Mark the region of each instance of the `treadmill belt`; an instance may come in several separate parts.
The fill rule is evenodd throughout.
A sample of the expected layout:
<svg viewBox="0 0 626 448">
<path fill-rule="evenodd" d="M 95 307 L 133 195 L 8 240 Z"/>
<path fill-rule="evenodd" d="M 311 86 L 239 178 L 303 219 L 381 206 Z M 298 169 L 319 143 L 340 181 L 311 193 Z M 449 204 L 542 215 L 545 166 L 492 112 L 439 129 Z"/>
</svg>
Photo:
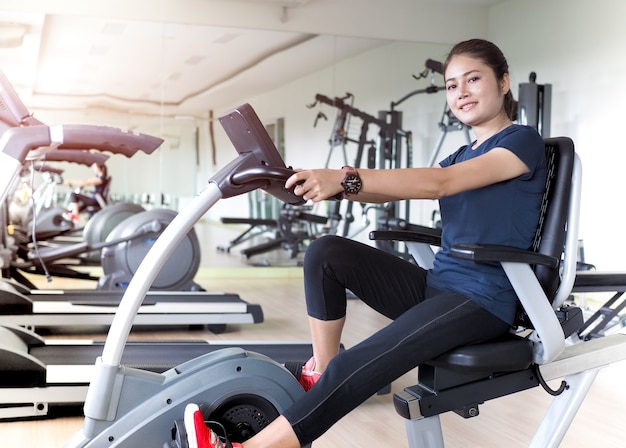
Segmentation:
<svg viewBox="0 0 626 448">
<path fill-rule="evenodd" d="M 126 366 L 161 373 L 189 360 L 213 351 L 226 348 L 239 347 L 248 351 L 260 353 L 279 363 L 284 363 L 290 361 L 307 361 L 312 355 L 312 348 L 310 343 L 251 343 L 247 342 L 223 344 L 215 344 L 204 341 L 166 342 L 151 341 L 149 342 L 128 342 L 125 347 L 121 363 Z M 89 345 L 48 345 L 30 348 L 30 354 L 47 365 L 92 365 L 102 353 L 104 342 L 95 342 Z"/>
</svg>

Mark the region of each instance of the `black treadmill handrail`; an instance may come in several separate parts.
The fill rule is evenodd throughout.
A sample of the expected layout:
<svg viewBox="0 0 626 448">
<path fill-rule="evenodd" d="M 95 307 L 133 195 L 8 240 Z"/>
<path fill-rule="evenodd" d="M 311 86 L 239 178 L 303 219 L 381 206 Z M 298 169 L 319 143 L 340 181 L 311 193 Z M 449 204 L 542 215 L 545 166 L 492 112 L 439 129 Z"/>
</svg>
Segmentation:
<svg viewBox="0 0 626 448">
<path fill-rule="evenodd" d="M 145 134 L 138 134 L 118 128 L 106 126 L 88 125 L 62 125 L 63 142 L 58 147 L 62 149 L 70 149 L 83 150 L 90 148 L 124 155 L 129 158 L 139 151 L 150 154 L 163 144 L 163 139 Z"/>
<path fill-rule="evenodd" d="M 45 160 L 49 162 L 64 162 L 75 163 L 87 166 L 90 166 L 96 164 L 100 165 L 105 163 L 111 156 L 104 154 L 87 150 L 63 149 L 56 148 L 45 155 Z"/>
<path fill-rule="evenodd" d="M 1 151 L 19 162 L 25 161 L 30 151 L 39 147 L 49 146 L 52 143 L 50 133 L 50 127 L 43 125 L 10 128 L 5 131 L 0 138 L 0 145 Z"/>
<path fill-rule="evenodd" d="M 114 127 L 90 125 L 61 125 L 57 126 L 35 125 L 31 126 L 10 128 L 5 131 L 0 139 L 0 146 L 3 152 L 19 162 L 24 162 L 32 150 L 43 147 L 50 147 L 46 152 L 52 151 L 57 147 L 64 149 L 74 149 L 84 151 L 86 147 L 125 155 L 129 157 L 140 151 L 150 154 L 162 144 L 163 139 L 144 134 L 137 134 Z"/>
</svg>

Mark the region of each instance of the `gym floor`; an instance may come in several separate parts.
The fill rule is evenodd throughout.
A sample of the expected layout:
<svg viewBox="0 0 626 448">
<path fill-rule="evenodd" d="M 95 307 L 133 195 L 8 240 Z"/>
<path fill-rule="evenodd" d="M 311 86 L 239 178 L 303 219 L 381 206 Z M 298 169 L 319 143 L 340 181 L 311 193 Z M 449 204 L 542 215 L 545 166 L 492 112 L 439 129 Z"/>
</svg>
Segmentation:
<svg viewBox="0 0 626 448">
<path fill-rule="evenodd" d="M 300 341 L 309 340 L 304 306 L 301 268 L 288 255 L 278 251 L 258 256 L 261 264 L 271 263 L 272 267 L 255 267 L 240 257 L 238 246 L 229 253 L 218 251 L 217 247 L 236 237 L 241 229 L 213 224 L 201 223 L 195 226 L 203 248 L 203 260 L 196 281 L 209 291 L 234 292 L 247 302 L 260 304 L 264 313 L 264 323 L 249 325 L 231 325 L 221 334 L 183 328 L 144 330 L 132 330 L 131 339 L 208 339 L 214 341 L 258 340 L 271 341 L 289 340 Z M 451 412 L 440 416 L 447 448 L 526 447 L 550 402 L 550 397 L 540 387 L 488 402 L 480 407 L 480 417 L 465 420 Z M 622 362 L 608 367 L 601 371 L 561 446 L 567 448 L 591 447 L 616 448 L 624 446 L 624 432 L 621 426 L 626 416 L 623 406 L 626 401 L 626 390 L 623 386 L 626 364 Z M 403 420 L 396 413 L 391 394 L 374 396 L 338 423 L 313 446 L 320 448 L 378 446 L 408 447 Z M 82 419 L 79 412 L 73 415 L 42 419 L 0 422 L 1 445 L 9 447 L 61 447 L 81 427 Z M 350 347 L 387 323 L 386 319 L 378 315 L 358 301 L 349 301 L 348 318 L 343 339 L 344 346 Z M 55 332 L 46 338 L 67 338 L 104 339 L 106 332 L 105 328 L 82 331 Z M 87 288 L 94 283 L 71 280 L 56 280 L 50 285 L 39 279 L 41 288 Z M 392 392 L 397 392 L 416 382 L 416 371 L 411 371 L 392 384 Z M 594 297 L 586 297 L 592 308 Z M 599 304 L 606 299 L 598 297 Z"/>
</svg>

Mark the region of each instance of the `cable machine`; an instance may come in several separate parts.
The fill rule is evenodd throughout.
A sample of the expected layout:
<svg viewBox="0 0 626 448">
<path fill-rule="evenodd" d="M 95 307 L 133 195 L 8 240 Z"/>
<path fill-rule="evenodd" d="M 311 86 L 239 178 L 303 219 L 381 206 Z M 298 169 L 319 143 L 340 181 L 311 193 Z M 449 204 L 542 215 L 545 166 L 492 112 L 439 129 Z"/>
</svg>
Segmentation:
<svg viewBox="0 0 626 448">
<path fill-rule="evenodd" d="M 471 142 L 469 131 L 469 127 L 458 120 L 451 111 L 446 101 L 438 126 L 441 132 L 435 147 L 430 156 L 427 166 L 430 167 L 434 165 L 437 160 L 440 150 L 448 133 L 454 131 L 463 131 L 465 135 L 467 142 Z M 413 75 L 414 78 L 418 80 L 424 78 L 430 74 L 431 78 L 431 85 L 425 88 L 412 91 L 400 99 L 391 103 L 391 111 L 408 99 L 416 95 L 425 93 L 430 94 L 436 93 L 442 90 L 445 90 L 445 86 L 437 86 L 434 81 L 434 75 L 437 73 L 443 75 L 443 63 L 428 58 L 425 63 L 425 70 L 417 76 Z"/>
<path fill-rule="evenodd" d="M 406 166 L 410 166 L 412 155 L 412 133 L 401 129 L 402 113 L 395 111 L 389 112 L 385 111 L 379 112 L 378 117 L 371 115 L 356 108 L 352 105 L 353 95 L 349 93 L 342 97 L 330 98 L 321 94 L 315 95 L 315 102 L 307 107 L 312 108 L 320 104 L 330 105 L 338 109 L 337 115 L 331 136 L 329 140 L 330 148 L 326 164 L 328 166 L 332 151 L 339 146 L 343 149 L 344 164 L 348 165 L 345 145 L 350 142 L 357 144 L 357 151 L 354 162 L 355 168 L 366 166 L 368 168 L 398 168 L 402 166 L 403 140 L 406 140 Z M 343 222 L 342 236 L 351 237 L 355 236 L 367 226 L 362 227 L 355 233 L 350 233 L 350 226 L 354 221 L 352 210 L 355 202 L 349 201 L 346 206 L 346 210 Z M 377 211 L 377 216 L 395 214 L 397 205 L 393 202 L 382 205 L 368 206 L 364 208 L 364 214 L 372 208 Z M 362 120 L 358 139 L 349 138 L 347 125 L 352 117 Z M 328 229 L 335 234 L 340 219 L 339 204 L 331 204 L 332 209 L 330 215 L 336 228 Z M 379 138 L 378 149 L 375 141 L 367 138 L 371 125 L 378 127 L 379 131 Z M 316 118 L 316 123 L 319 118 L 326 118 L 324 114 L 320 112 Z"/>
<path fill-rule="evenodd" d="M 545 138 L 550 136 L 551 97 L 552 89 L 551 83 L 542 85 L 536 83 L 537 76 L 535 72 L 531 72 L 529 76 L 529 83 L 519 83 L 518 105 L 517 112 L 519 123 L 534 127 Z"/>
</svg>

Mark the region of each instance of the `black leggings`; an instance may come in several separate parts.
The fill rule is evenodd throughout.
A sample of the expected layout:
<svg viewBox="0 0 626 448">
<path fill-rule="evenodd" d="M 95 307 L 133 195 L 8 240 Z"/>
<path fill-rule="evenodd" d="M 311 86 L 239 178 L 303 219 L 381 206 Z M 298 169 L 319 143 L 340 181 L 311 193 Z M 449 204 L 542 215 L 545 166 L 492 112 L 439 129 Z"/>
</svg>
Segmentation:
<svg viewBox="0 0 626 448">
<path fill-rule="evenodd" d="M 76 193 L 71 193 L 69 199 L 69 203 L 75 203 L 79 204 L 79 211 L 83 211 L 86 207 L 91 206 L 99 206 L 98 200 L 93 196 L 88 196 L 84 194 Z"/>
<path fill-rule="evenodd" d="M 334 320 L 344 317 L 346 308 L 346 289 L 350 290 L 372 308 L 394 321 L 357 345 L 342 352 L 332 360 L 316 385 L 282 414 L 290 423 L 302 445 L 312 443 L 340 419 L 367 399 L 408 371 L 458 346 L 495 338 L 504 334 L 510 329 L 509 325 L 461 294 L 427 288 L 425 270 L 391 254 L 355 241 L 335 236 L 325 236 L 314 241 L 307 250 L 304 261 L 305 291 L 308 315 L 321 320 Z"/>
</svg>

